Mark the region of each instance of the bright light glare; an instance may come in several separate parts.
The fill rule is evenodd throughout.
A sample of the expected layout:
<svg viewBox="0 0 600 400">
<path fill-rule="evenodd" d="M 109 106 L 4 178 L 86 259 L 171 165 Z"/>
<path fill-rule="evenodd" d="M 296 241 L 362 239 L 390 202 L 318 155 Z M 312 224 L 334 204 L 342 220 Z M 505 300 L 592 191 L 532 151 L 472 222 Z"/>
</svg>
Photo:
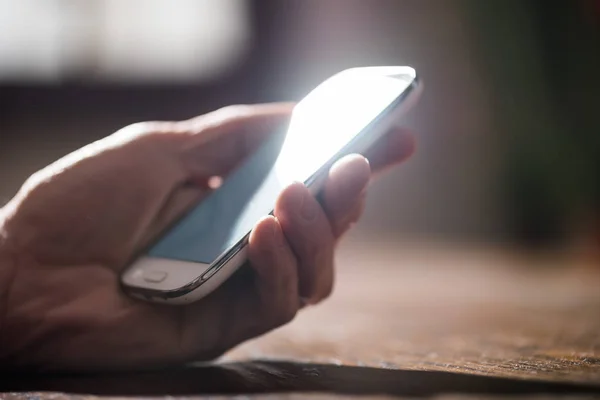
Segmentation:
<svg viewBox="0 0 600 400">
<path fill-rule="evenodd" d="M 272 168 L 251 199 L 247 202 L 234 225 L 232 231 L 245 233 L 252 229 L 256 222 L 273 208 L 274 196 L 293 182 L 305 182 L 335 155 L 408 87 L 413 77 L 409 71 L 402 70 L 402 76 L 385 76 L 386 72 L 392 75 L 398 71 L 384 71 L 381 67 L 371 69 L 349 70 L 339 74 L 317 87 L 296 106 L 282 147 Z M 241 238 L 237 235 L 231 235 L 226 245 L 226 249 L 233 245 Z M 250 179 L 251 169 L 240 173 L 250 175 L 233 178 L 243 180 Z M 256 154 L 257 158 L 267 157 L 272 149 L 264 148 L 265 154 Z M 233 187 L 240 184 L 229 179 L 228 184 Z"/>
<path fill-rule="evenodd" d="M 318 87 L 296 106 L 286 137 L 275 135 L 264 142 L 242 167 L 238 168 L 223 181 L 221 186 L 203 201 L 177 226 L 150 250 L 149 254 L 153 257 L 178 259 L 206 263 L 212 262 L 238 242 L 255 227 L 257 222 L 273 210 L 280 192 L 293 181 L 305 182 L 335 155 L 403 92 L 414 78 L 414 70 L 400 67 L 388 73 L 396 75 L 387 77 L 379 67 L 367 71 L 361 69 L 340 74 Z"/>
<path fill-rule="evenodd" d="M 295 181 L 304 182 L 332 157 L 336 154 L 363 129 L 402 92 L 406 89 L 410 81 L 390 76 L 381 75 L 381 70 L 374 73 L 350 70 L 336 76 L 310 93 L 295 109 L 284 144 L 274 167 L 280 182 L 285 184 Z"/>
</svg>

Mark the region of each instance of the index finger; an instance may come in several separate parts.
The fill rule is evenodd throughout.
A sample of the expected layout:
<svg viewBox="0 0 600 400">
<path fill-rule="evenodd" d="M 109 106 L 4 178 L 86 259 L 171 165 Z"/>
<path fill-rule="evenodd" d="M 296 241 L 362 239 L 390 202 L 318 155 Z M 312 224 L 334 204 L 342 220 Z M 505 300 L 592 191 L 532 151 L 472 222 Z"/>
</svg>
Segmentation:
<svg viewBox="0 0 600 400">
<path fill-rule="evenodd" d="M 255 151 L 264 140 L 279 130 L 285 128 L 289 122 L 293 107 L 293 103 L 273 103 L 254 105 L 239 105 L 229 106 L 193 119 L 176 123 L 176 130 L 184 134 L 183 155 L 193 175 L 208 178 L 213 175 L 222 176 L 226 175 L 251 153 Z"/>
</svg>

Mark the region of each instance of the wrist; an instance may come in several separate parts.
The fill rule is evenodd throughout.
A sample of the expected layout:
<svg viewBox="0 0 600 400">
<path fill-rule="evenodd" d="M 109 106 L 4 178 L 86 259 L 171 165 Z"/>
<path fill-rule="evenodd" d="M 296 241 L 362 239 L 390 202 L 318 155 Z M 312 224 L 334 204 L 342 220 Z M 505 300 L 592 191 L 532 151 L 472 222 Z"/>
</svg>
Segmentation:
<svg viewBox="0 0 600 400">
<path fill-rule="evenodd" d="M 6 331 L 6 320 L 8 312 L 9 299 L 12 285 L 16 272 L 15 254 L 10 243 L 9 233 L 6 229 L 6 225 L 9 205 L 0 209 L 0 365 L 3 357 L 6 353 L 8 349 L 2 347 L 7 344 Z"/>
</svg>

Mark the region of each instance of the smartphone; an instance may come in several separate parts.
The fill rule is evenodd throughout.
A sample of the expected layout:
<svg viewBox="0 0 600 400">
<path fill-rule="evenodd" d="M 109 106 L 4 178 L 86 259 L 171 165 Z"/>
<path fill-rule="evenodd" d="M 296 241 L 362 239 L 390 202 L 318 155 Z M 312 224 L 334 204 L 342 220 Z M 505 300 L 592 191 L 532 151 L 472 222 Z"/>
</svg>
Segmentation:
<svg viewBox="0 0 600 400">
<path fill-rule="evenodd" d="M 421 89 L 415 70 L 410 67 L 383 66 L 354 68 L 342 71 L 320 84 L 295 106 L 287 129 L 270 137 L 210 194 L 168 229 L 121 274 L 121 283 L 126 292 L 137 298 L 164 303 L 183 304 L 197 301 L 212 292 L 230 277 L 246 260 L 247 243 L 251 230 L 260 219 L 273 212 L 276 199 L 285 187 L 294 182 L 304 182 L 313 194 L 318 194 L 333 163 L 345 155 L 364 152 L 391 128 L 399 122 L 401 117 L 417 99 Z"/>
</svg>

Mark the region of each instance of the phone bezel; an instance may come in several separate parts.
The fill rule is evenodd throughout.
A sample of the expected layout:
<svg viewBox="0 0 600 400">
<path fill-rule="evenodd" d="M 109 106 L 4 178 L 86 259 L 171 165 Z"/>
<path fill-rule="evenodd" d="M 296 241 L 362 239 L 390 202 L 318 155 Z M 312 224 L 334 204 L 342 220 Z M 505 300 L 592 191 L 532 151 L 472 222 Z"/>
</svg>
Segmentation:
<svg viewBox="0 0 600 400">
<path fill-rule="evenodd" d="M 410 67 L 359 67 L 342 71 L 332 76 L 323 83 L 336 76 L 354 70 L 380 70 L 380 75 L 395 76 L 403 78 L 412 78 L 410 83 L 404 91 L 396 98 L 375 118 L 339 151 L 306 180 L 305 185 L 315 194 L 320 188 L 319 181 L 326 176 L 332 165 L 343 156 L 354 153 L 359 149 L 363 151 L 370 146 L 363 143 L 373 139 L 369 134 L 379 124 L 381 120 L 387 117 L 421 86 L 415 70 Z M 143 258 L 148 259 L 153 259 L 153 257 L 139 257 L 151 247 L 153 243 L 138 252 L 124 271 L 121 277 L 121 284 L 127 292 L 136 297 L 151 300 L 158 300 L 167 301 L 184 296 L 194 291 L 214 278 L 233 258 L 239 258 L 246 247 L 251 230 L 234 245 L 225 251 L 210 264 L 190 261 L 184 263 L 197 266 L 209 266 L 198 274 L 196 278 L 176 289 L 161 289 L 144 286 L 134 286 L 124 282 L 124 275 Z M 173 225 L 186 217 L 187 213 L 175 221 Z M 397 71 L 394 73 L 385 73 L 385 71 Z M 273 210 L 268 214 L 273 216 Z M 203 280 L 203 276 L 209 276 Z"/>
</svg>

